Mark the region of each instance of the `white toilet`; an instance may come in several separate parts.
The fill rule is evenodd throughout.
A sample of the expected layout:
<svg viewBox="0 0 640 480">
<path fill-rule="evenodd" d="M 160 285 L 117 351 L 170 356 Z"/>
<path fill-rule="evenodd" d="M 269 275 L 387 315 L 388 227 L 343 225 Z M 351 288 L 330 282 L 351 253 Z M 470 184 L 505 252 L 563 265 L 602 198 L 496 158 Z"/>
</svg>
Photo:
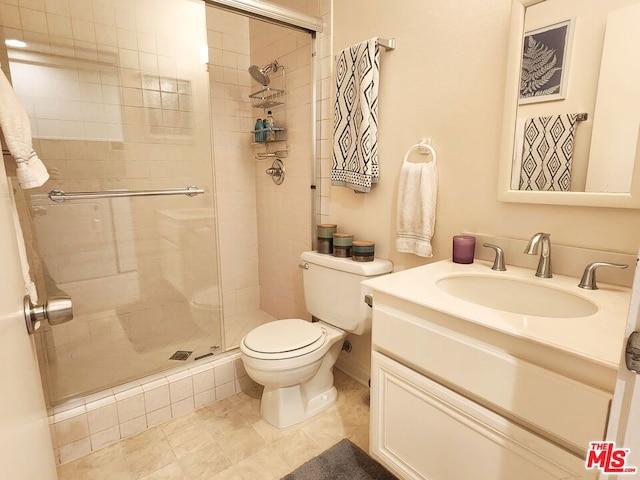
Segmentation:
<svg viewBox="0 0 640 480">
<path fill-rule="evenodd" d="M 377 258 L 370 262 L 356 262 L 348 258 L 340 258 L 312 251 L 301 254 L 306 309 L 319 321 L 311 322 L 299 319 L 280 320 L 261 325 L 250 332 L 240 341 L 240 350 L 246 371 L 253 380 L 265 387 L 261 401 L 261 415 L 270 423 L 279 428 L 286 428 L 313 416 L 334 404 L 337 396 L 333 378 L 332 369 L 341 351 L 344 339 L 348 333 L 361 335 L 371 329 L 371 309 L 365 302 L 365 296 L 371 290 L 361 285 L 362 280 L 391 272 L 393 267 L 390 261 Z"/>
</svg>

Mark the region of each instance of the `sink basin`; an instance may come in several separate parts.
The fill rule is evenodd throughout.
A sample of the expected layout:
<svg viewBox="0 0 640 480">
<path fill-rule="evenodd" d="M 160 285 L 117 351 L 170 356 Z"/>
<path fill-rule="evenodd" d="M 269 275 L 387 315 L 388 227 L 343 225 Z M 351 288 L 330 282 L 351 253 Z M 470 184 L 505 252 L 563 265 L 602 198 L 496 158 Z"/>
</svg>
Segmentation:
<svg viewBox="0 0 640 480">
<path fill-rule="evenodd" d="M 585 317 L 595 314 L 598 310 L 597 305 L 582 297 L 563 290 L 528 282 L 513 278 L 481 275 L 460 275 L 444 277 L 436 282 L 437 287 L 449 294 L 466 301 L 498 310 L 524 315 L 554 318 L 568 318 Z"/>
</svg>

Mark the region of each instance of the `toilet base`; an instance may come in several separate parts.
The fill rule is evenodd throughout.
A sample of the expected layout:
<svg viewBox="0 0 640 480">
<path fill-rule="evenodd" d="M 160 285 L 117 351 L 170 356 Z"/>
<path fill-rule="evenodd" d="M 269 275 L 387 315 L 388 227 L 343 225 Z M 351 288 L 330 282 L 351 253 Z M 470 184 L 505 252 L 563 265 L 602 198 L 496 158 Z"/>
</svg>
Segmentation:
<svg viewBox="0 0 640 480">
<path fill-rule="evenodd" d="M 310 399 L 305 399 L 301 385 L 294 385 L 294 386 L 278 388 L 265 388 L 261 401 L 261 416 L 271 424 L 278 428 L 286 428 L 301 422 L 318 414 L 335 404 L 337 397 L 337 391 L 334 386 Z"/>
<path fill-rule="evenodd" d="M 243 353 L 243 359 L 247 373 L 255 381 L 264 386 L 260 408 L 262 417 L 277 428 L 286 428 L 303 421 L 320 413 L 333 405 L 337 398 L 337 391 L 334 385 L 333 368 L 341 352 L 343 340 L 347 335 L 344 331 L 324 325 L 327 335 L 324 346 L 311 354 L 291 359 L 272 361 L 252 358 Z"/>
</svg>

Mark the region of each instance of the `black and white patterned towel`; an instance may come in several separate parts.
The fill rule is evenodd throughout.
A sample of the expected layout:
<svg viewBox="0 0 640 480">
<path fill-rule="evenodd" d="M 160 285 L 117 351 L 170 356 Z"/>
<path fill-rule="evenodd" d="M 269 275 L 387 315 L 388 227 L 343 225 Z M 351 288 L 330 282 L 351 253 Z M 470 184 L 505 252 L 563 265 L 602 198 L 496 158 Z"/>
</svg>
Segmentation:
<svg viewBox="0 0 640 480">
<path fill-rule="evenodd" d="M 559 114 L 548 116 L 531 118 L 527 119 L 525 125 L 519 190 L 548 191 L 569 191 L 571 186 L 571 174 L 575 135 L 575 128 L 577 121 L 577 114 Z"/>
<path fill-rule="evenodd" d="M 340 52 L 337 57 L 336 74 L 336 96 L 334 108 L 334 140 L 331 177 L 332 185 L 347 187 L 359 192 L 370 192 L 371 186 L 379 180 L 377 144 L 378 120 L 379 51 L 377 37 L 350 47 Z"/>
</svg>

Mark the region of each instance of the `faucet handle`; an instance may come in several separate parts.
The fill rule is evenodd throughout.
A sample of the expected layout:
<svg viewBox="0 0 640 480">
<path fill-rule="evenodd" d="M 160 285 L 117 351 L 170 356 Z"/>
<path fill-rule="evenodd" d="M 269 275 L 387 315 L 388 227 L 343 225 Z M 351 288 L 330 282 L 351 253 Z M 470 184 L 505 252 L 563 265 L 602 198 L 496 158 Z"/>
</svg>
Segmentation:
<svg viewBox="0 0 640 480">
<path fill-rule="evenodd" d="M 500 246 L 492 244 L 487 243 L 483 243 L 483 246 L 490 248 L 494 250 L 496 255 L 495 256 L 493 265 L 491 270 L 500 271 L 506 271 L 505 263 L 504 258 L 504 251 Z"/>
<path fill-rule="evenodd" d="M 597 290 L 598 288 L 596 281 L 596 269 L 599 267 L 610 267 L 624 269 L 629 266 L 625 264 L 612 263 L 608 262 L 594 262 L 587 265 L 584 271 L 580 283 L 577 285 L 581 288 L 591 290 Z"/>
</svg>

